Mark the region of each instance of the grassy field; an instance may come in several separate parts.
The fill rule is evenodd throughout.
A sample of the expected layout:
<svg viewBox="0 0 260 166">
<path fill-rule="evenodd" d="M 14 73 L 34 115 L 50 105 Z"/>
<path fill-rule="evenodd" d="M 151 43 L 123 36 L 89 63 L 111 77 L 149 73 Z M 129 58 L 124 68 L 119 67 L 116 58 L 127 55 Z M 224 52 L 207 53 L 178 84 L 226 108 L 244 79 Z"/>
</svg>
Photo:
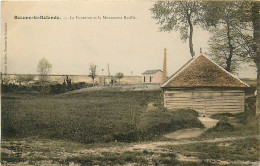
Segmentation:
<svg viewBox="0 0 260 166">
<path fill-rule="evenodd" d="M 2 98 L 2 134 L 3 138 L 19 138 L 34 137 L 70 140 L 85 143 L 119 141 L 130 142 L 151 139 L 164 133 L 174 131 L 181 128 L 198 127 L 204 127 L 198 120 L 195 111 L 179 111 L 170 113 L 164 110 L 159 106 L 152 110 L 148 110 L 148 103 L 156 103 L 159 105 L 162 99 L 161 91 L 127 91 L 123 92 L 119 91 L 102 91 L 93 91 L 76 94 L 53 95 L 11 94 L 4 94 Z"/>
<path fill-rule="evenodd" d="M 258 127 L 260 116 L 254 116 L 250 113 L 230 114 L 222 114 L 214 115 L 211 117 L 219 120 L 217 126 L 208 130 L 198 138 L 186 140 L 192 142 L 183 144 L 182 139 L 178 142 L 161 137 L 166 133 L 175 131 L 179 129 L 192 128 L 203 128 L 201 122 L 197 120 L 198 114 L 193 110 L 180 110 L 172 112 L 165 110 L 162 106 L 162 94 L 161 90 L 135 91 L 96 90 L 94 91 L 85 91 L 78 93 L 71 93 L 55 95 L 50 95 L 24 92 L 3 94 L 2 99 L 2 142 L 1 161 L 2 165 L 78 165 L 122 165 L 126 164 L 135 165 L 178 165 L 182 166 L 191 165 L 205 166 L 212 165 L 222 165 L 221 162 L 228 163 L 228 165 L 249 165 L 256 162 L 259 156 L 259 139 L 251 138 L 246 138 L 232 141 L 226 140 L 215 142 L 207 142 L 207 140 L 213 140 L 217 137 L 255 136 L 258 132 Z M 160 143 L 151 149 L 149 142 L 140 142 L 149 140 Z M 138 148 L 130 148 L 135 145 Z"/>
<path fill-rule="evenodd" d="M 117 143 L 113 145 L 107 145 L 102 144 L 96 145 L 94 149 L 92 149 L 91 145 L 72 142 L 68 141 L 39 139 L 40 140 L 17 140 L 3 141 L 2 146 L 3 147 L 2 154 L 2 164 L 5 165 L 11 164 L 24 165 L 48 165 L 52 166 L 65 165 L 81 166 L 102 165 L 141 165 L 167 165 L 190 166 L 205 166 L 214 165 L 209 162 L 203 160 L 198 162 L 184 161 L 179 161 L 175 152 L 166 148 L 164 151 L 134 150 L 129 150 L 119 151 L 123 149 L 131 147 L 131 144 L 121 144 Z M 115 150 L 113 148 L 116 146 Z"/>
</svg>

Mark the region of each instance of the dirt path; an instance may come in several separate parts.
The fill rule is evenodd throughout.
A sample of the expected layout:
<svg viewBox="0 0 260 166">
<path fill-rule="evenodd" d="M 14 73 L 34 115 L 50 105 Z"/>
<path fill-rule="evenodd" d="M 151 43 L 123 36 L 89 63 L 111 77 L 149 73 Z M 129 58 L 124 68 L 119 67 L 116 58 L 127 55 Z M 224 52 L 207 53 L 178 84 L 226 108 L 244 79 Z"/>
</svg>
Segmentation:
<svg viewBox="0 0 260 166">
<path fill-rule="evenodd" d="M 173 152 L 171 149 L 164 147 L 167 146 L 180 145 L 202 143 L 219 142 L 232 141 L 255 137 L 255 138 L 259 138 L 260 135 L 253 136 L 235 137 L 230 137 L 210 139 L 201 140 L 189 139 L 174 140 L 168 141 L 163 141 L 136 143 L 120 145 L 110 147 L 82 148 L 75 148 L 68 150 L 63 149 L 48 153 L 41 151 L 36 151 L 32 153 L 22 153 L 23 157 L 30 154 L 34 156 L 40 156 L 44 158 L 48 159 L 49 155 L 57 159 L 65 160 L 67 158 L 73 156 L 103 156 L 105 152 L 111 154 L 117 154 L 127 152 L 139 152 L 149 154 L 149 153 L 152 155 L 146 155 L 146 160 L 152 164 L 153 159 L 159 157 L 163 154 L 169 154 Z M 235 160 L 237 161 L 229 161 L 213 159 L 209 158 L 210 159 L 203 160 L 215 164 L 213 163 L 224 165 L 238 164 L 239 165 L 257 165 L 257 162 Z M 176 151 L 177 158 L 176 159 L 180 161 L 201 162 L 201 159 L 193 156 L 186 156 L 177 152 Z M 42 148 L 44 149 L 48 146 L 50 146 L 49 142 L 45 140 L 41 141 L 40 140 L 36 142 L 42 146 L 35 146 L 40 149 Z M 17 152 L 6 148 L 2 148 L 1 151 L 7 154 L 12 153 L 12 154 Z M 40 165 L 56 165 L 54 164 L 50 164 L 48 160 L 40 160 Z M 35 142 L 30 143 L 25 141 L 23 143 L 19 141 L 19 145 L 26 144 L 27 147 L 30 147 L 32 143 L 34 148 Z M 29 163 L 24 163 L 18 162 L 20 163 L 13 163 L 13 165 L 30 165 Z M 11 163 L 7 165 L 12 165 Z M 56 141 L 53 142 L 56 144 Z M 134 165 L 133 163 L 130 164 Z M 73 147 L 76 145 L 72 146 Z M 130 163 L 125 163 L 128 164 Z"/>
<path fill-rule="evenodd" d="M 185 129 L 176 131 L 177 132 L 170 133 L 165 135 L 164 137 L 172 139 L 179 139 L 190 138 L 194 138 L 199 136 L 208 129 L 215 126 L 217 124 L 218 120 L 212 119 L 208 117 L 199 117 L 198 119 L 202 122 L 205 127 L 205 128 L 202 129 L 200 128 Z"/>
<path fill-rule="evenodd" d="M 216 138 L 214 139 L 196 140 L 192 140 L 188 139 L 169 141 L 165 141 L 149 142 L 139 143 L 126 146 L 103 148 L 83 149 L 85 150 L 79 151 L 82 153 L 93 153 L 112 152 L 116 152 L 135 151 L 145 150 L 150 151 L 154 151 L 158 152 L 161 151 L 165 151 L 163 147 L 163 146 L 170 145 L 180 145 L 198 143 L 206 143 L 221 142 L 230 141 L 239 140 L 247 138 L 251 138 L 260 137 L 260 135 L 257 135 L 253 136 L 235 137 Z"/>
<path fill-rule="evenodd" d="M 104 148 L 86 149 L 76 153 L 87 154 L 93 154 L 98 155 L 104 152 L 121 153 L 128 151 L 132 151 L 141 152 L 146 151 L 151 152 L 155 154 L 158 154 L 170 152 L 172 151 L 168 149 L 163 146 L 180 145 L 188 144 L 201 143 L 210 143 L 230 141 L 239 140 L 247 138 L 259 138 L 260 135 L 256 135 L 254 136 L 234 137 L 217 138 L 213 139 L 199 140 L 181 139 L 183 140 L 168 141 L 148 142 L 143 143 L 133 144 L 129 146 L 122 146 L 118 147 Z M 222 165 L 236 164 L 243 165 L 255 165 L 259 164 L 257 162 L 245 161 L 239 161 L 241 160 L 233 161 L 220 160 L 212 159 L 206 159 L 212 163 L 216 163 Z M 177 159 L 180 161 L 201 162 L 202 160 L 196 157 L 190 156 L 186 156 L 177 153 Z"/>
</svg>

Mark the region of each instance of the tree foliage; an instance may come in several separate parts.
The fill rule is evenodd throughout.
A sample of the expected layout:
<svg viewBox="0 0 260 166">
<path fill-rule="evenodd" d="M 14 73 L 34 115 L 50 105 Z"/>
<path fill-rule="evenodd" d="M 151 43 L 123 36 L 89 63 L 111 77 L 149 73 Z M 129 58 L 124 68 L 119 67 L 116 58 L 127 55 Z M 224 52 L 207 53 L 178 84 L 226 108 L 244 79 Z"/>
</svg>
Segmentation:
<svg viewBox="0 0 260 166">
<path fill-rule="evenodd" d="M 252 33 L 248 28 L 250 23 L 246 22 L 241 22 L 237 17 L 240 13 L 240 8 L 241 2 L 237 2 L 233 1 L 227 2 L 222 1 L 216 2 L 208 2 L 204 3 L 203 8 L 205 12 L 203 16 L 204 18 L 204 23 L 211 34 L 209 42 L 210 50 L 209 56 L 210 54 L 216 62 L 217 62 L 229 72 L 235 72 L 239 68 L 239 64 L 243 62 L 247 62 L 251 60 L 249 58 L 252 53 L 250 50 L 250 44 L 249 44 L 252 40 Z"/>
<path fill-rule="evenodd" d="M 124 76 L 125 75 L 121 72 L 117 72 L 119 73 L 116 73 L 116 79 L 118 79 L 119 80 L 119 84 L 120 84 L 120 78 L 121 80 Z"/>
<path fill-rule="evenodd" d="M 216 24 L 224 25 L 224 21 L 228 20 L 236 31 L 240 36 L 243 40 L 244 43 L 240 45 L 247 51 L 248 58 L 253 59 L 257 69 L 257 111 L 260 111 L 260 2 L 256 1 L 238 1 L 233 3 L 232 5 L 220 4 L 224 2 L 212 2 L 206 3 L 209 5 L 204 8 L 205 12 L 205 20 L 208 25 L 218 25 Z M 230 15 L 226 17 L 226 12 L 230 13 Z"/>
<path fill-rule="evenodd" d="M 48 61 L 47 59 L 43 58 L 39 61 L 37 69 L 37 71 L 40 75 L 40 79 L 41 81 L 45 81 L 46 79 L 46 75 L 47 75 L 51 72 L 52 68 L 52 66 Z"/>
<path fill-rule="evenodd" d="M 7 85 L 8 84 L 12 83 L 14 80 L 15 79 L 8 75 L 2 75 L 2 83 Z"/>
<path fill-rule="evenodd" d="M 21 85 L 22 82 L 23 84 L 23 82 L 27 84 L 28 86 L 29 82 L 34 80 L 34 76 L 30 74 L 25 74 L 27 75 L 16 75 L 15 77 L 15 81 L 20 84 L 19 85 Z"/>
<path fill-rule="evenodd" d="M 185 43 L 187 39 L 189 39 L 189 43 L 190 53 L 192 57 L 196 55 L 195 54 L 193 47 L 193 29 L 194 25 L 198 25 L 200 23 L 202 12 L 201 8 L 202 6 L 201 2 L 193 1 L 170 1 L 166 2 L 162 1 L 159 1 L 154 4 L 153 8 L 150 9 L 153 15 L 153 18 L 157 20 L 159 25 L 161 25 L 160 30 L 169 32 L 173 30 L 178 31 L 179 31 L 181 35 L 181 38 Z"/>
<path fill-rule="evenodd" d="M 244 40 L 239 33 L 232 28 L 230 29 L 225 26 L 225 25 L 221 25 L 213 28 L 210 28 L 209 33 L 210 31 L 211 36 L 208 42 L 209 46 L 209 51 L 207 54 L 211 56 L 213 60 L 217 62 L 217 63 L 228 71 L 234 73 L 235 73 L 240 69 L 239 65 L 244 63 L 253 61 L 252 60 L 248 51 L 248 50 Z"/>
</svg>

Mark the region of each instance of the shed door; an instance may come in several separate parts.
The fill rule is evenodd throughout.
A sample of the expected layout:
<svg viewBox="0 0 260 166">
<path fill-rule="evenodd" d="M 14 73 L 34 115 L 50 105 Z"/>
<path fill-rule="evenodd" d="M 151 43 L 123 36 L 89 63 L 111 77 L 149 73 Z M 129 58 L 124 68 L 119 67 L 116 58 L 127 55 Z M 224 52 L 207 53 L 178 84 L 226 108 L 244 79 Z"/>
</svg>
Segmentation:
<svg viewBox="0 0 260 166">
<path fill-rule="evenodd" d="M 204 99 L 205 102 L 204 103 L 204 115 L 206 115 L 210 109 L 211 107 L 213 96 L 209 96 L 205 98 Z"/>
</svg>

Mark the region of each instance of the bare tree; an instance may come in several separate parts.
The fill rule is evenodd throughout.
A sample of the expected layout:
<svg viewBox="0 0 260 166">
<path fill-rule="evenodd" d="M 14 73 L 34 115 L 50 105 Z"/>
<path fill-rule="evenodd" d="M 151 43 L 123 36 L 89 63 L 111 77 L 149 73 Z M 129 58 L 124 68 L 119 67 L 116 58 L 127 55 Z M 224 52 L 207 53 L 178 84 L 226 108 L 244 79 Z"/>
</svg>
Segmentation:
<svg viewBox="0 0 260 166">
<path fill-rule="evenodd" d="M 94 83 L 96 76 L 96 70 L 97 66 L 94 64 L 90 64 L 89 67 L 90 75 L 89 75 L 92 79 L 93 83 L 93 87 L 95 85 L 95 81 Z"/>
</svg>

